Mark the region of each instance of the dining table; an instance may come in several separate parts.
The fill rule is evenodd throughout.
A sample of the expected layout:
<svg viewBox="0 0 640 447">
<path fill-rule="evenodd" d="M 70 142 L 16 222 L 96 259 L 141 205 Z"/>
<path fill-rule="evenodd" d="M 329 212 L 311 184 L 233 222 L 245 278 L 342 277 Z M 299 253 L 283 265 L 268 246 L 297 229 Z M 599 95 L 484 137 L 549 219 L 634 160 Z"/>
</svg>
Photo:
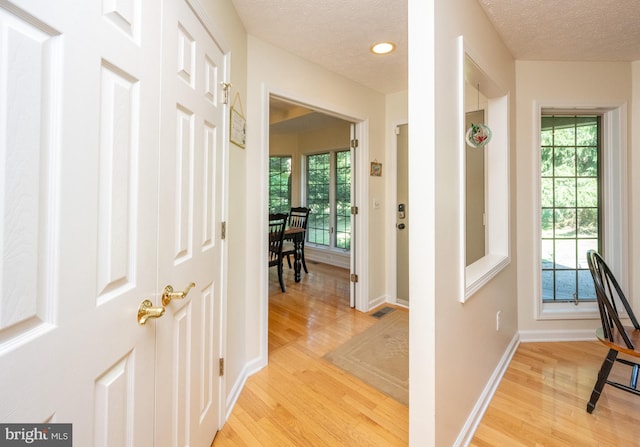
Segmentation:
<svg viewBox="0 0 640 447">
<path fill-rule="evenodd" d="M 305 228 L 299 227 L 290 227 L 285 230 L 284 235 L 284 239 L 292 242 L 294 247 L 294 276 L 295 282 L 300 282 L 301 278 L 301 252 L 306 232 Z"/>
</svg>

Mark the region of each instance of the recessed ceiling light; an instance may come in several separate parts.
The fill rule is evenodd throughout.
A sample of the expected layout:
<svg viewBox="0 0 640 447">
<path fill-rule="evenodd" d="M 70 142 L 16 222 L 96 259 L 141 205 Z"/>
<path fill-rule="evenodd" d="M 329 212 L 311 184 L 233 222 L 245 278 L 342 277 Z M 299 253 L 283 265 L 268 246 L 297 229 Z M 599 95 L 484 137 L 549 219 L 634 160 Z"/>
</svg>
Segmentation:
<svg viewBox="0 0 640 447">
<path fill-rule="evenodd" d="M 395 44 L 390 42 L 382 42 L 375 44 L 369 49 L 372 53 L 381 55 L 390 53 L 394 51 L 395 49 Z"/>
</svg>

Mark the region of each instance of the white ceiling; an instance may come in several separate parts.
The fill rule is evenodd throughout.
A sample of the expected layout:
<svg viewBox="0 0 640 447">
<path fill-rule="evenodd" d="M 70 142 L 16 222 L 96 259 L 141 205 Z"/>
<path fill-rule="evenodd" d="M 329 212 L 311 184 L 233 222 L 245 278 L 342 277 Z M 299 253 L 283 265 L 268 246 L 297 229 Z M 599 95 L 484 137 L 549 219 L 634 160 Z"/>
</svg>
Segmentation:
<svg viewBox="0 0 640 447">
<path fill-rule="evenodd" d="M 627 61 L 640 60 L 640 1 L 634 0 L 478 0 L 512 54 L 517 60 L 592 61 Z"/>
<path fill-rule="evenodd" d="M 248 33 L 364 85 L 384 93 L 396 92 L 407 89 L 407 0 L 232 0 L 235 7 Z M 369 51 L 370 45 L 383 40 L 390 40 L 396 44 L 396 52 L 386 56 L 375 55 Z"/>
<path fill-rule="evenodd" d="M 248 33 L 384 94 L 407 89 L 407 0 L 232 0 Z M 640 0 L 478 0 L 505 43 L 515 58 L 522 60 L 640 61 Z M 390 40 L 396 43 L 397 50 L 389 56 L 376 56 L 369 52 L 370 45 L 381 40 Z"/>
</svg>

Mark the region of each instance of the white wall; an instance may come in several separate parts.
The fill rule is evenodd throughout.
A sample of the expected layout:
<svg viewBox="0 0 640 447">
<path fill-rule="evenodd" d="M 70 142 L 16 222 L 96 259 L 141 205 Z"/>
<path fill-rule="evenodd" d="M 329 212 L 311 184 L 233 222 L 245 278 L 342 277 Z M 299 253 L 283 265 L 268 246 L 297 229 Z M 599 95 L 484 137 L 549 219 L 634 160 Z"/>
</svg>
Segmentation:
<svg viewBox="0 0 640 447">
<path fill-rule="evenodd" d="M 630 296 L 633 301 L 631 304 L 635 311 L 637 317 L 640 313 L 640 261 L 637 255 L 640 251 L 640 225 L 632 223 L 640 221 L 640 176 L 636 174 L 640 171 L 640 126 L 637 125 L 640 114 L 640 61 L 636 61 L 631 64 L 631 75 L 632 91 L 630 113 L 629 119 L 631 140 L 628 145 L 629 149 L 629 168 L 628 175 L 630 191 L 629 194 L 629 201 L 630 205 L 629 216 L 630 241 L 629 248 L 629 260 Z"/>
<path fill-rule="evenodd" d="M 540 242 L 536 227 L 538 213 L 534 189 L 537 184 L 536 159 L 538 152 L 534 146 L 533 123 L 539 118 L 534 115 L 534 103 L 545 105 L 551 104 L 571 106 L 612 106 L 630 102 L 632 98 L 631 79 L 631 65 L 626 63 L 556 62 L 516 61 L 517 90 L 517 176 L 518 212 L 517 217 L 518 239 L 518 253 L 532 253 Z M 594 330 L 600 323 L 598 318 L 582 320 L 536 320 L 535 302 L 540 298 L 534 296 L 536 272 L 539 267 L 538 261 L 532 256 L 522 256 L 518 263 L 518 326 L 520 331 L 526 331 L 528 337 L 561 337 L 564 332 L 568 338 L 575 334 L 594 334 Z M 630 169 L 629 179 L 636 177 Z M 627 122 L 632 123 L 630 115 Z"/>
<path fill-rule="evenodd" d="M 342 118 L 352 121 L 363 121 L 363 132 L 360 153 L 364 160 L 360 165 L 358 175 L 367 175 L 358 205 L 365 215 L 369 213 L 367 195 L 384 198 L 384 186 L 381 178 L 368 179 L 369 159 L 384 160 L 384 95 L 357 84 L 249 35 L 248 42 L 247 137 L 246 154 L 248 158 L 246 177 L 247 203 L 247 246 L 245 272 L 247 278 L 252 278 L 246 284 L 246 295 L 249 300 L 246 317 L 248 353 L 257 368 L 265 365 L 267 352 L 267 271 L 257 248 L 262 246 L 266 235 L 263 230 L 267 212 L 268 99 L 270 92 L 325 111 L 337 112 Z M 385 246 L 378 241 L 384 235 L 385 225 L 382 211 L 368 216 L 369 226 L 362 231 L 366 235 L 368 255 L 364 258 L 368 264 L 368 297 L 373 299 L 385 293 L 385 281 L 384 268 Z"/>
<path fill-rule="evenodd" d="M 409 0 L 410 76 L 409 80 L 410 192 L 412 206 L 411 229 L 421 228 L 426 234 L 411 234 L 410 273 L 411 314 L 410 329 L 410 403 L 411 445 L 454 445 L 497 367 L 517 334 L 515 218 L 515 176 L 511 177 L 511 263 L 465 303 L 460 303 L 460 251 L 459 229 L 465 217 L 460 215 L 458 166 L 460 161 L 458 122 L 462 111 L 458 110 L 457 83 L 458 76 L 457 39 L 461 34 L 472 51 L 473 59 L 510 95 L 509 112 L 511 136 L 510 171 L 515 169 L 514 143 L 515 117 L 515 62 L 475 0 Z M 500 309 L 502 317 L 501 331 L 496 331 L 496 313 Z M 429 368 L 436 368 L 431 389 Z M 416 385 L 424 377 L 428 386 Z M 432 407 L 428 401 L 435 398 L 435 403 Z"/>
</svg>

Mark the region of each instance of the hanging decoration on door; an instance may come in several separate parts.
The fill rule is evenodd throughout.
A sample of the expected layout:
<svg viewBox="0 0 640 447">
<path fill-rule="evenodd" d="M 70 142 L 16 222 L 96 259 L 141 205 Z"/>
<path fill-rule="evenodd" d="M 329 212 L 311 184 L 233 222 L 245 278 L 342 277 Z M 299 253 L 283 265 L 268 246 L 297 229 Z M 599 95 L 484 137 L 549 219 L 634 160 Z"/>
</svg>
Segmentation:
<svg viewBox="0 0 640 447">
<path fill-rule="evenodd" d="M 467 131 L 466 130 L 465 139 L 468 146 L 475 148 L 481 148 L 490 142 L 492 135 L 490 128 L 486 125 L 481 123 L 480 124 L 472 123 Z M 478 101 L 477 110 L 480 110 L 479 98 L 480 92 L 479 85 L 478 83 L 477 88 Z"/>
<path fill-rule="evenodd" d="M 230 110 L 230 141 L 240 147 L 245 149 L 246 141 L 246 118 L 245 120 L 241 99 L 239 94 L 237 92 Z M 239 108 L 235 108 L 237 103 Z"/>
</svg>

